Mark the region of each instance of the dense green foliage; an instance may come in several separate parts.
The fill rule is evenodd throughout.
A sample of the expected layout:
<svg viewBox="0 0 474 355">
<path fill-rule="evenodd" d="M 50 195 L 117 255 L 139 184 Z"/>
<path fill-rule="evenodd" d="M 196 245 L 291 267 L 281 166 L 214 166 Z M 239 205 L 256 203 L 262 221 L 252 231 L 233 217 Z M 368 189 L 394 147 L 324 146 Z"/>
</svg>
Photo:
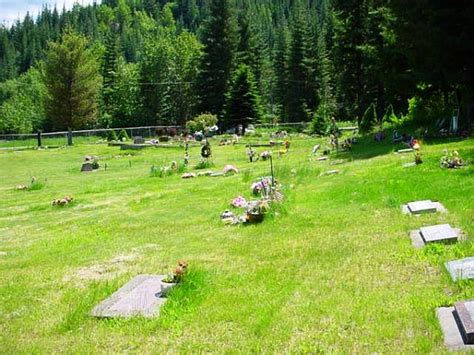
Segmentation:
<svg viewBox="0 0 474 355">
<path fill-rule="evenodd" d="M 51 42 L 42 69 L 43 80 L 47 89 L 46 102 L 46 110 L 51 128 L 56 130 L 75 129 L 94 124 L 97 114 L 97 103 L 100 81 L 99 69 L 97 63 L 97 59 L 92 50 L 86 47 L 86 38 L 68 31 L 63 34 L 60 42 Z"/>
<path fill-rule="evenodd" d="M 377 117 L 384 117 L 388 107 L 393 107 L 394 118 L 404 116 L 416 125 L 430 126 L 441 118 L 449 118 L 455 108 L 460 110 L 461 127 L 471 127 L 474 82 L 472 66 L 474 4 L 467 1 L 441 3 L 425 0 L 408 1 L 304 0 L 108 0 L 101 3 L 85 6 L 75 5 L 72 10 L 62 11 L 45 7 L 35 19 L 29 14 L 9 28 L 0 26 L 0 84 L 0 132 L 26 132 L 38 129 L 51 129 L 54 118 L 44 112 L 44 105 L 48 102 L 40 83 L 20 94 L 11 95 L 13 87 L 21 87 L 36 74 L 24 74 L 40 66 L 47 58 L 48 43 L 59 42 L 66 29 L 71 28 L 88 39 L 85 45 L 96 58 L 103 83 L 97 100 L 98 115 L 83 121 L 79 126 L 111 127 L 162 124 L 183 124 L 199 113 L 207 112 L 219 116 L 220 124 L 224 123 L 226 102 L 233 77 L 241 64 L 247 65 L 252 73 L 260 99 L 263 120 L 289 122 L 311 121 L 314 117 L 324 121 L 333 116 L 338 120 L 356 120 L 359 124 L 368 106 L 374 103 Z M 417 106 L 409 115 L 409 101 Z M 22 104 L 11 104 L 16 100 Z"/>
</svg>

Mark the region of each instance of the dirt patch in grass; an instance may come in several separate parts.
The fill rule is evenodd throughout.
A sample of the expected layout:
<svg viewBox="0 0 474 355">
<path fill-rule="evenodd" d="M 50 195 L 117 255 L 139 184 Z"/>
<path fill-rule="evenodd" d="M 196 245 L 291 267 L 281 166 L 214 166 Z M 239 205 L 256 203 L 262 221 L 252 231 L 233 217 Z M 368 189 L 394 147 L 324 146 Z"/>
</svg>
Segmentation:
<svg viewBox="0 0 474 355">
<path fill-rule="evenodd" d="M 64 281 L 76 281 L 80 280 L 85 281 L 95 281 L 106 280 L 111 279 L 121 274 L 125 273 L 128 269 L 131 263 L 136 260 L 140 256 L 137 254 L 130 254 L 128 255 L 119 255 L 110 260 L 103 263 L 91 265 L 91 266 L 79 268 L 74 272 L 64 277 Z"/>
</svg>

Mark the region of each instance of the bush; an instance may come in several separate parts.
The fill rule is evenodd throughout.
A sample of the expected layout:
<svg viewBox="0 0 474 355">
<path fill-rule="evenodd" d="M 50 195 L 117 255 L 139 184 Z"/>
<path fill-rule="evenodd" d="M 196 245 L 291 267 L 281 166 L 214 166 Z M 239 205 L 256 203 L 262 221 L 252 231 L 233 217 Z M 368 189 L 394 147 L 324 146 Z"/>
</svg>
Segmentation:
<svg viewBox="0 0 474 355">
<path fill-rule="evenodd" d="M 200 114 L 200 115 L 191 120 L 186 123 L 186 128 L 192 133 L 194 133 L 198 131 L 203 131 L 203 132 L 207 129 L 217 124 L 218 120 L 216 115 L 208 114 Z"/>
<path fill-rule="evenodd" d="M 367 133 L 371 132 L 373 128 L 377 123 L 378 122 L 375 104 L 373 102 L 366 110 L 360 122 L 359 126 L 359 130 L 363 133 Z"/>
<path fill-rule="evenodd" d="M 118 139 L 118 138 L 115 131 L 113 130 L 112 130 L 108 132 L 107 136 L 107 140 L 108 142 L 117 141 Z"/>
<path fill-rule="evenodd" d="M 317 111 L 316 111 L 314 115 L 313 119 L 310 124 L 310 133 L 313 134 L 323 135 L 326 133 L 328 124 L 329 123 L 327 119 L 321 114 Z"/>
<path fill-rule="evenodd" d="M 118 139 L 120 141 L 125 141 L 129 140 L 129 137 L 125 129 L 123 129 L 119 132 Z"/>
<path fill-rule="evenodd" d="M 208 169 L 214 166 L 214 164 L 211 160 L 205 159 L 201 159 L 199 163 L 195 166 L 195 169 L 200 170 L 204 169 Z"/>
</svg>

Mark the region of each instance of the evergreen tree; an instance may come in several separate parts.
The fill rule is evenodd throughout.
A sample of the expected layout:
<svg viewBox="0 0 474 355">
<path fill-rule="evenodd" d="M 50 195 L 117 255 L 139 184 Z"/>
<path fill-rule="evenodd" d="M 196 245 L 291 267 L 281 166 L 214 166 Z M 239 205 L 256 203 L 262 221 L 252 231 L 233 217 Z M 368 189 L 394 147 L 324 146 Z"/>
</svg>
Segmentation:
<svg viewBox="0 0 474 355">
<path fill-rule="evenodd" d="M 306 64 L 307 38 L 306 25 L 303 6 L 298 1 L 291 27 L 291 40 L 288 63 L 288 85 L 287 96 L 285 101 L 286 105 L 286 119 L 290 122 L 299 122 L 308 120 L 308 116 L 307 103 L 305 99 L 306 95 L 306 88 L 308 81 L 308 70 Z"/>
<path fill-rule="evenodd" d="M 105 41 L 105 51 L 103 57 L 101 70 L 103 79 L 102 94 L 103 114 L 110 114 L 112 112 L 114 103 L 112 99 L 117 73 L 119 56 L 118 39 L 114 29 L 112 28 L 109 33 Z"/>
<path fill-rule="evenodd" d="M 48 116 L 54 129 L 74 129 L 84 127 L 95 122 L 97 114 L 97 101 L 100 84 L 100 78 L 98 62 L 91 49 L 87 48 L 87 39 L 69 29 L 62 36 L 60 42 L 50 42 L 42 72 L 43 78 L 48 94 L 46 106 Z"/>
<path fill-rule="evenodd" d="M 241 64 L 235 72 L 227 98 L 225 114 L 225 128 L 236 128 L 240 125 L 242 125 L 244 129 L 250 124 L 260 122 L 262 115 L 262 111 L 260 105 L 260 98 L 256 86 L 255 80 L 249 66 Z"/>
<path fill-rule="evenodd" d="M 231 13 L 229 0 L 211 0 L 210 5 L 209 16 L 204 26 L 202 34 L 203 54 L 200 64 L 200 71 L 197 83 L 197 90 L 199 97 L 198 112 L 207 112 L 219 115 L 222 113 L 225 102 L 225 95 L 228 89 L 235 49 L 235 33 L 231 18 Z"/>
<path fill-rule="evenodd" d="M 288 52 L 287 33 L 286 28 L 282 26 L 278 29 L 277 34 L 274 52 L 273 66 L 275 75 L 275 83 L 273 92 L 273 96 L 277 112 L 282 119 L 286 121 L 285 101 L 287 97 L 287 83 L 288 85 L 287 76 L 287 56 Z"/>
</svg>

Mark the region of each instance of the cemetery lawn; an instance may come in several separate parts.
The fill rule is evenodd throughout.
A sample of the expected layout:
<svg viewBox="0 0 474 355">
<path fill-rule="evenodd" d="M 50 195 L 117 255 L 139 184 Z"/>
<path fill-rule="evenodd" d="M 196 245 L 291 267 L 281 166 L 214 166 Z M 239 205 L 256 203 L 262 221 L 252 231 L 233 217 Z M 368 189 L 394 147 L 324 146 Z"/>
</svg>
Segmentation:
<svg viewBox="0 0 474 355">
<path fill-rule="evenodd" d="M 183 151 L 176 149 L 152 149 L 136 152 L 130 157 L 116 147 L 94 144 L 39 151 L 0 152 L 0 346 L 1 353 L 101 353 L 124 352 L 146 353 L 173 352 L 288 352 L 385 353 L 446 352 L 434 308 L 474 297 L 474 281 L 453 283 L 443 265 L 447 261 L 474 255 L 474 169 L 473 165 L 457 170 L 440 169 L 439 162 L 443 149 L 458 150 L 465 160 L 474 161 L 474 140 L 425 142 L 422 147 L 424 164 L 411 168 L 402 168 L 402 164 L 413 161 L 413 154 L 398 155 L 393 153 L 398 147 L 388 143 L 377 144 L 368 139 L 356 145 L 351 153 L 342 153 L 330 159 L 343 161 L 338 165 L 309 159 L 309 153 L 318 140 L 294 137 L 288 154 L 274 160 L 277 178 L 282 183 L 286 201 L 260 225 L 235 227 L 223 225 L 218 217 L 238 194 L 250 198 L 250 184 L 260 176 L 269 174 L 268 162 L 247 163 L 244 145 L 219 147 L 213 142 L 215 170 L 221 170 L 225 164 L 233 164 L 244 171 L 233 177 L 183 180 L 177 175 L 162 178 L 150 177 L 150 167 L 182 160 Z M 163 274 L 171 271 L 179 258 L 189 261 L 190 272 L 185 282 L 173 291 L 158 319 L 100 320 L 88 316 L 92 308 L 138 274 Z M 408 236 L 409 230 L 442 222 L 464 230 L 471 238 L 455 245 L 437 245 L 415 250 Z M 410 200 L 440 200 L 450 213 L 411 217 L 401 214 L 400 206 Z M 79 173 L 84 155 L 97 155 L 108 168 L 92 173 Z M 32 175 L 47 183 L 44 188 L 33 191 L 15 191 L 15 185 L 28 183 Z M 66 207 L 51 207 L 51 201 L 72 194 L 76 203 Z M 199 147 L 192 147 L 191 165 L 198 163 Z M 319 176 L 323 171 L 340 170 L 339 175 Z"/>
</svg>

